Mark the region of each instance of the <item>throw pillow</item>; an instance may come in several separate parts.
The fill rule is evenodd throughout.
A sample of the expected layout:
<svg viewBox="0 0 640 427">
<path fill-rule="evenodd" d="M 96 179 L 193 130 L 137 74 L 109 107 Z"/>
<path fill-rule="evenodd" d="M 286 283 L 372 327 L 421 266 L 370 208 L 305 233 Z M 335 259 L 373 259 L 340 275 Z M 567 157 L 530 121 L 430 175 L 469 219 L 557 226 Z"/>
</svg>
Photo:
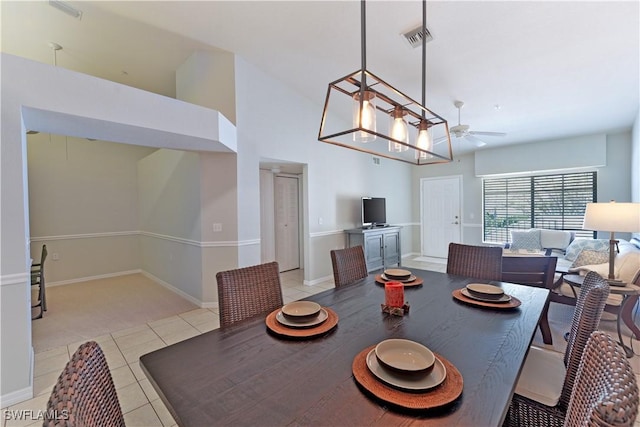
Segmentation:
<svg viewBox="0 0 640 427">
<path fill-rule="evenodd" d="M 609 240 L 605 239 L 576 239 L 567 247 L 565 255 L 565 259 L 572 262 L 576 260 L 581 251 L 585 249 L 595 251 L 606 251 L 608 255 L 609 244 Z"/>
<path fill-rule="evenodd" d="M 514 250 L 518 249 L 535 250 L 541 250 L 542 248 L 540 241 L 540 230 L 534 230 L 523 231 L 519 231 L 511 230 L 511 243 L 510 248 Z"/>
<path fill-rule="evenodd" d="M 574 268 L 586 265 L 594 265 L 608 263 L 609 259 L 609 255 L 608 251 L 596 251 L 587 249 L 583 249 L 578 256 L 571 266 L 571 268 Z"/>
</svg>

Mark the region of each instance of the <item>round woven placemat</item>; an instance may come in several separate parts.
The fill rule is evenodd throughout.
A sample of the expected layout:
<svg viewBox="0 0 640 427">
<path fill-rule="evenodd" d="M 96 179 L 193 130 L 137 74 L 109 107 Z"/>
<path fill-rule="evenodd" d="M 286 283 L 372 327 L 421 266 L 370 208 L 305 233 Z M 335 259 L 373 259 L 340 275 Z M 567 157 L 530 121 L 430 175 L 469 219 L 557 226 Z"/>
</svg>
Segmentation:
<svg viewBox="0 0 640 427">
<path fill-rule="evenodd" d="M 460 288 L 452 292 L 453 297 L 458 300 L 468 304 L 491 308 L 504 309 L 512 309 L 517 307 L 521 305 L 521 301 L 515 297 L 511 295 L 511 300 L 507 302 L 499 303 L 495 303 L 476 300 L 465 296 Z"/>
<path fill-rule="evenodd" d="M 323 307 L 328 316 L 324 322 L 317 326 L 309 328 L 293 328 L 283 325 L 277 321 L 276 316 L 280 309 L 277 309 L 272 312 L 266 317 L 265 322 L 269 330 L 273 333 L 277 335 L 289 338 L 294 338 L 305 339 L 312 338 L 324 335 L 330 332 L 337 326 L 338 320 L 338 316 L 331 308 Z"/>
<path fill-rule="evenodd" d="M 423 284 L 423 279 L 419 277 L 415 277 L 417 278 L 413 281 L 409 282 L 399 282 L 403 283 L 404 287 L 418 286 Z M 375 279 L 376 283 L 380 284 L 384 284 L 391 281 L 398 281 L 396 280 L 386 280 L 382 278 L 381 274 L 376 274 Z"/>
<path fill-rule="evenodd" d="M 446 369 L 446 377 L 442 384 L 432 389 L 422 392 L 407 392 L 396 389 L 381 382 L 369 369 L 366 362 L 366 358 L 368 354 L 375 346 L 370 346 L 361 351 L 354 359 L 352 366 L 352 371 L 356 382 L 366 390 L 378 398 L 388 403 L 404 408 L 414 410 L 426 410 L 438 408 L 446 405 L 454 401 L 461 395 L 463 388 L 463 380 L 462 376 L 455 366 L 438 354 L 435 355 L 444 365 Z"/>
</svg>

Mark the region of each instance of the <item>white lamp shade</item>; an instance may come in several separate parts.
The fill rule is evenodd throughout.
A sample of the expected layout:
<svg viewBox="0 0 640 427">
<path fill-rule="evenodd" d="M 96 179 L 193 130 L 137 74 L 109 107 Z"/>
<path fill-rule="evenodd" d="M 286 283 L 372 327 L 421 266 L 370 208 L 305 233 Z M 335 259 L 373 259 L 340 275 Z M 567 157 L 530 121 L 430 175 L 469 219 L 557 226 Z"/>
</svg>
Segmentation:
<svg viewBox="0 0 640 427">
<path fill-rule="evenodd" d="M 599 231 L 614 232 L 640 232 L 640 203 L 625 203 L 609 202 L 607 203 L 587 203 L 583 225 L 583 229 Z"/>
</svg>

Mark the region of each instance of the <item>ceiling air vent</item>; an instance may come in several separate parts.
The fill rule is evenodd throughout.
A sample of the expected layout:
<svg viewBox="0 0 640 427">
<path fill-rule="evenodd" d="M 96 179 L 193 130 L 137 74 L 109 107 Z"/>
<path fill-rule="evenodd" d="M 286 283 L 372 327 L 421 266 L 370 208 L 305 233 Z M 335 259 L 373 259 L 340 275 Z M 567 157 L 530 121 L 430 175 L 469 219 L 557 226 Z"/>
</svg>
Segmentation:
<svg viewBox="0 0 640 427">
<path fill-rule="evenodd" d="M 428 42 L 434 39 L 433 38 L 427 27 L 426 30 L 423 34 L 423 26 L 418 27 L 413 29 L 407 32 L 403 33 L 403 36 L 407 41 L 412 48 L 420 47 L 424 38 Z"/>
</svg>

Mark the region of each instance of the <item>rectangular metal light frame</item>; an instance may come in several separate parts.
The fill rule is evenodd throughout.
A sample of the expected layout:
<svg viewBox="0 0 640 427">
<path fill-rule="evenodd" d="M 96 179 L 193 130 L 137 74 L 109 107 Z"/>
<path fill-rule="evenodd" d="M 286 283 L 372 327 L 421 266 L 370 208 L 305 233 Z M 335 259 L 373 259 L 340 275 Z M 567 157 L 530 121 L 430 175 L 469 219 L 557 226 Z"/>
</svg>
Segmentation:
<svg viewBox="0 0 640 427">
<path fill-rule="evenodd" d="M 396 89 L 366 69 L 360 69 L 344 77 L 329 83 L 318 137 L 319 141 L 390 159 L 397 160 L 416 165 L 421 165 L 447 163 L 453 160 L 452 148 L 448 123 L 445 119 Z M 362 81 L 365 81 L 365 90 L 376 93 L 376 119 L 378 126 L 375 132 L 361 127 L 354 127 L 353 123 L 345 123 L 345 117 L 350 117 L 354 94 L 362 92 Z M 410 135 L 408 144 L 390 137 L 390 128 L 385 133 L 381 130 L 389 121 L 389 117 L 396 106 L 401 106 L 406 113 Z M 441 139 L 442 141 L 433 146 L 432 152 L 413 145 L 418 132 L 417 127 L 422 119 L 426 119 L 432 132 L 432 140 Z M 376 141 L 364 143 L 353 141 L 353 135 L 357 132 L 364 132 L 376 136 Z M 407 147 L 406 151 L 399 152 L 387 150 L 389 142 Z M 417 152 L 426 154 L 428 158 L 414 155 Z M 338 108 L 331 108 L 336 104 Z"/>
</svg>

